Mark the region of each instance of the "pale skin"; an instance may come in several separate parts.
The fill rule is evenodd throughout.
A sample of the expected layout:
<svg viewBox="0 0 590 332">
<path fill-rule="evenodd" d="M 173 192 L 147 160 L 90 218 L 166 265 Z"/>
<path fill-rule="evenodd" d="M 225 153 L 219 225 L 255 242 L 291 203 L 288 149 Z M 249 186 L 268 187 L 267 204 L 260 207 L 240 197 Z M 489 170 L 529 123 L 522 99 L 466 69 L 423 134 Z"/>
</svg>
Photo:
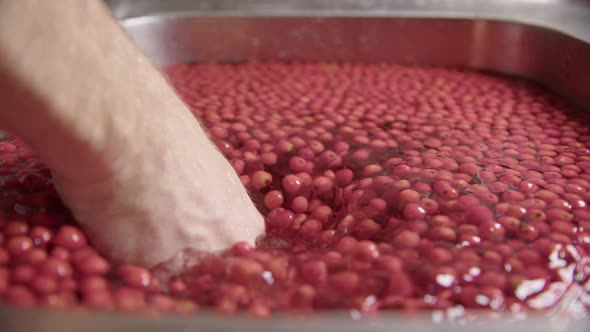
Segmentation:
<svg viewBox="0 0 590 332">
<path fill-rule="evenodd" d="M 33 147 L 52 171 L 56 189 L 92 242 L 104 254 L 115 261 L 152 266 L 173 256 L 182 249 L 190 247 L 199 250 L 221 250 L 238 241 L 253 243 L 264 230 L 264 222 L 228 161 L 214 147 L 199 124 L 160 73 L 127 37 L 100 0 L 0 0 L 0 128 L 21 137 Z"/>
</svg>

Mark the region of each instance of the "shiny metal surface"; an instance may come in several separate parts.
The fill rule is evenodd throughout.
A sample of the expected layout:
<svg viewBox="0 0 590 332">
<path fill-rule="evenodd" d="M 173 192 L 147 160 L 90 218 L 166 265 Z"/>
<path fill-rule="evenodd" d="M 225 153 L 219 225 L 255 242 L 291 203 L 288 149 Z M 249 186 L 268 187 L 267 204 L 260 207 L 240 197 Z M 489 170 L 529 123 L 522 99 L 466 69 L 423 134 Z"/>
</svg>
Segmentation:
<svg viewBox="0 0 590 332">
<path fill-rule="evenodd" d="M 239 15 L 252 16 L 358 16 L 371 17 L 378 16 L 417 17 L 481 18 L 506 20 L 550 27 L 551 29 L 579 36 L 586 34 L 587 39 L 590 28 L 587 23 L 590 19 L 587 0 L 423 0 L 164 0 L 107 0 L 117 18 L 122 19 L 170 13 L 189 15 L 197 14 L 205 16 L 222 15 L 232 12 Z"/>
<path fill-rule="evenodd" d="M 580 103 L 590 106 L 590 1 L 580 0 L 166 0 L 113 0 L 107 1 L 124 28 L 142 49 L 156 62 L 162 65 L 185 61 L 302 60 L 387 62 L 468 67 L 523 77 L 540 82 Z M 166 318 L 158 320 L 95 313 L 77 314 L 20 311 L 0 307 L 0 331 L 14 332 L 123 331 L 347 331 L 508 331 L 590 331 L 590 318 L 581 313 L 579 318 L 573 320 L 558 314 L 533 316 L 525 320 L 503 317 L 493 320 L 467 318 L 453 322 L 435 323 L 442 317 L 436 313 L 409 316 L 397 313 L 384 313 L 379 317 L 356 319 L 348 313 L 324 313 L 302 318 L 278 317 L 263 321 L 241 317 L 228 319 L 205 312 L 189 318 Z"/>
<path fill-rule="evenodd" d="M 470 0 L 398 0 L 335 1 L 325 0 L 300 1 L 258 0 L 241 1 L 231 0 L 198 1 L 176 0 L 163 1 L 149 0 L 121 0 L 111 2 L 113 11 L 129 34 L 148 55 L 159 64 L 188 61 L 292 60 L 308 60 L 390 62 L 469 67 L 528 78 L 544 84 L 577 102 L 590 106 L 590 70 L 586 70 L 590 63 L 590 2 L 579 0 L 494 0 L 490 1 Z"/>
<path fill-rule="evenodd" d="M 350 315 L 339 313 L 313 315 L 302 317 L 275 317 L 265 320 L 243 317 L 224 317 L 209 313 L 201 313 L 189 318 L 174 318 L 150 319 L 127 316 L 100 314 L 76 314 L 20 311 L 0 309 L 0 331 L 5 332 L 140 332 L 215 332 L 228 331 L 251 332 L 309 332 L 313 331 L 338 332 L 449 332 L 519 332 L 527 331 L 542 332 L 587 332 L 590 325 L 588 319 L 573 320 L 557 317 L 548 318 L 538 317 L 523 319 L 488 320 L 484 319 L 433 323 L 433 315 L 415 315 L 410 317 L 393 313 L 386 313 L 379 317 L 369 317 L 362 319 L 353 319 Z"/>
</svg>

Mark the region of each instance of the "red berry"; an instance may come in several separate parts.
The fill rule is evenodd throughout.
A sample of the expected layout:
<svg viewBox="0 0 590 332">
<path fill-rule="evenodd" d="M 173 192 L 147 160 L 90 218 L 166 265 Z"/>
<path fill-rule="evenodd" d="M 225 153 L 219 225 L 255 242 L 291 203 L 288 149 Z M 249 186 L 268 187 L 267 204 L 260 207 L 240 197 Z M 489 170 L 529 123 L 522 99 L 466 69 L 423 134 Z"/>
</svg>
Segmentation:
<svg viewBox="0 0 590 332">
<path fill-rule="evenodd" d="M 86 238 L 82 231 L 74 226 L 65 225 L 60 228 L 56 234 L 53 239 L 53 244 L 58 245 L 70 250 L 75 250 L 80 249 L 86 246 L 87 244 Z"/>
<path fill-rule="evenodd" d="M 283 204 L 284 200 L 283 194 L 280 191 L 276 190 L 272 190 L 267 193 L 264 198 L 264 202 L 265 206 L 269 209 L 274 209 L 278 208 Z"/>
</svg>

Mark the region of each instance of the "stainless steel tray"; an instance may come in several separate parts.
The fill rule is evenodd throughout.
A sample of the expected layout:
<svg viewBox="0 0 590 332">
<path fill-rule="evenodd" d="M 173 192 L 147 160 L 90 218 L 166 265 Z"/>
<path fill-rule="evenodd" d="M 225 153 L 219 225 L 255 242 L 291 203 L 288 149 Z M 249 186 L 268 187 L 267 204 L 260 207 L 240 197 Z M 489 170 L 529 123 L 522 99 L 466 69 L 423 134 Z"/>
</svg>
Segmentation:
<svg viewBox="0 0 590 332">
<path fill-rule="evenodd" d="M 590 2 L 582 0 L 237 0 L 112 0 L 108 2 L 123 27 L 146 54 L 160 65 L 189 61 L 302 60 L 385 62 L 469 67 L 531 79 L 545 85 L 579 104 L 590 106 Z M 77 314 L 22 311 L 0 307 L 0 332 L 45 331 L 229 331 L 447 331 L 590 331 L 590 318 L 582 314 L 574 320 L 560 314 L 531 316 L 526 319 L 499 316 L 494 319 L 462 320 L 440 323 L 438 314 L 427 313 L 410 316 L 393 312 L 382 313 L 380 317 L 357 319 L 344 312 L 324 313 L 299 318 L 279 316 L 263 321 L 245 317 L 225 318 L 205 311 L 189 318 L 167 318 L 152 320 L 136 317 L 93 313 Z"/>
<path fill-rule="evenodd" d="M 137 44 L 156 62 L 160 64 L 188 61 L 293 60 L 318 60 L 383 62 L 460 66 L 518 76 L 538 81 L 576 101 L 588 105 L 590 101 L 590 21 L 590 1 L 583 0 L 242 0 L 110 0 L 113 12 Z"/>
</svg>

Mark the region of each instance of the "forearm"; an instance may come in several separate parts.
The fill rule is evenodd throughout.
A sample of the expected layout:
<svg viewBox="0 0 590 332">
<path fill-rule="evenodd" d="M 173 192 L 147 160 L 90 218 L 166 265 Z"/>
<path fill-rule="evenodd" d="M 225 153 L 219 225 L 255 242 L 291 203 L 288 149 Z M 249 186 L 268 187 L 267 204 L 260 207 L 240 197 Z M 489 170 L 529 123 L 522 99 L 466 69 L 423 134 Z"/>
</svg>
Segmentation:
<svg viewBox="0 0 590 332">
<path fill-rule="evenodd" d="M 51 166 L 57 176 L 68 174 L 99 179 L 110 176 L 111 168 L 116 167 L 112 160 L 117 159 L 121 146 L 132 140 L 143 139 L 150 140 L 159 127 L 167 125 L 169 117 L 187 117 L 186 121 L 196 121 L 185 112 L 177 112 L 183 105 L 156 70 L 119 29 L 100 0 L 66 0 L 54 1 L 32 0 L 0 0 L 0 97 L 4 104 L 0 111 L 0 126 L 24 138 L 40 151 L 44 160 Z M 101 159 L 110 158 L 108 165 Z M 207 144 L 203 133 L 203 144 Z"/>
<path fill-rule="evenodd" d="M 100 0 L 0 0 L 0 102 L 0 127 L 18 135 L 34 147 L 53 172 L 54 184 L 62 199 L 98 248 L 112 259 L 149 266 L 168 258 L 180 249 L 191 247 L 201 250 L 220 250 L 237 241 L 252 242 L 263 231 L 264 223 L 232 167 L 208 139 L 204 131 L 164 78 L 148 61 L 120 29 Z"/>
</svg>

